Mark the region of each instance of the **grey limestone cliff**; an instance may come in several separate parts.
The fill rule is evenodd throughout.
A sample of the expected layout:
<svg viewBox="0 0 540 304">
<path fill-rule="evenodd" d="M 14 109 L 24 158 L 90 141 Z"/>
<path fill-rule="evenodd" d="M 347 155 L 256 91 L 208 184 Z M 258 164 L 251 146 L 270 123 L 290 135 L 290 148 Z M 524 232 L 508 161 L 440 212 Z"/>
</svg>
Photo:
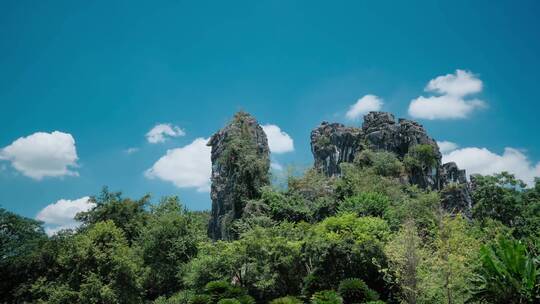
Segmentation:
<svg viewBox="0 0 540 304">
<path fill-rule="evenodd" d="M 406 179 L 409 183 L 417 185 L 422 188 L 427 188 L 435 190 L 443 190 L 442 205 L 449 210 L 470 213 L 471 203 L 469 186 L 466 179 L 465 171 L 458 168 L 455 163 L 442 164 L 440 151 L 435 140 L 429 136 L 423 126 L 417 122 L 405 119 L 396 120 L 392 114 L 384 112 L 371 112 L 364 116 L 364 121 L 361 127 L 349 127 L 342 124 L 324 122 L 311 132 L 311 149 L 314 156 L 314 167 L 328 176 L 340 176 L 340 163 L 353 161 L 357 153 L 365 149 L 376 151 L 386 151 L 394 153 L 402 161 L 412 148 L 418 145 L 427 145 L 433 148 L 435 161 L 428 166 L 409 171 Z"/>
<path fill-rule="evenodd" d="M 214 240 L 234 238 L 234 233 L 231 228 L 234 221 L 242 216 L 243 209 L 247 201 L 258 197 L 260 187 L 269 184 L 268 172 L 269 168 L 269 148 L 266 135 L 261 127 L 250 114 L 243 112 L 237 112 L 230 123 L 212 136 L 207 144 L 211 147 L 212 174 L 211 179 L 211 190 L 212 208 L 208 231 L 208 235 Z"/>
</svg>

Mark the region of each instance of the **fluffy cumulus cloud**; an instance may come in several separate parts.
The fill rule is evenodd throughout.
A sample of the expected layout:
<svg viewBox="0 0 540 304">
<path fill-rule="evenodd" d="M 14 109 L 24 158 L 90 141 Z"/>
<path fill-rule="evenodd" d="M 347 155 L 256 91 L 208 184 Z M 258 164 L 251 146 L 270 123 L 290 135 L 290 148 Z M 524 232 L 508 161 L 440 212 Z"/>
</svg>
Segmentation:
<svg viewBox="0 0 540 304">
<path fill-rule="evenodd" d="M 443 162 L 448 162 L 453 161 L 461 168 L 467 170 L 467 174 L 474 174 L 476 173 L 484 175 L 499 173 L 503 171 L 509 172 L 525 182 L 531 187 L 534 183 L 534 177 L 540 177 L 540 162 L 533 164 L 524 153 L 516 149 L 508 147 L 505 149 L 502 155 L 492 152 L 486 148 L 468 147 L 466 148 L 456 149 L 443 155 Z"/>
<path fill-rule="evenodd" d="M 86 211 L 94 207 L 95 203 L 90 202 L 89 197 L 84 197 L 73 200 L 62 199 L 54 203 L 47 206 L 40 211 L 36 217 L 36 219 L 44 222 L 46 231 L 49 236 L 61 230 L 66 229 L 72 229 L 77 227 L 81 224 L 74 219 L 74 218 L 77 213 Z"/>
<path fill-rule="evenodd" d="M 145 172 L 146 177 L 152 179 L 160 179 L 166 181 L 171 182 L 176 186 L 180 188 L 195 188 L 201 192 L 209 191 L 211 171 L 211 160 L 210 156 L 211 148 L 207 146 L 208 139 L 202 138 L 197 138 L 191 143 L 183 147 L 168 150 L 166 154 L 156 161 L 152 167 Z"/>
<path fill-rule="evenodd" d="M 455 143 L 448 141 L 437 141 L 437 144 L 439 148 L 441 153 L 444 154 L 448 153 L 457 149 L 459 146 Z"/>
<path fill-rule="evenodd" d="M 268 140 L 269 147 L 272 153 L 280 154 L 283 153 L 294 151 L 294 147 L 293 140 L 288 134 L 283 131 L 277 125 L 267 124 L 262 126 L 263 129 L 267 136 Z"/>
<path fill-rule="evenodd" d="M 73 167 L 77 166 L 76 162 L 78 158 L 76 151 L 75 140 L 71 134 L 55 131 L 51 133 L 41 132 L 35 133 L 26 137 L 21 137 L 8 146 L 0 150 L 0 159 L 10 161 L 13 167 L 22 174 L 33 179 L 40 180 L 45 177 L 57 177 L 69 175 L 78 175 L 77 171 L 73 171 Z"/>
<path fill-rule="evenodd" d="M 351 105 L 349 109 L 346 114 L 346 117 L 351 120 L 357 119 L 362 115 L 367 113 L 371 111 L 379 111 L 383 105 L 383 100 L 378 97 L 374 95 L 370 95 L 368 94 L 359 99 L 355 104 Z"/>
<path fill-rule="evenodd" d="M 437 77 L 429 82 L 425 89 L 428 92 L 439 94 L 439 96 L 429 96 L 427 97 L 421 96 L 411 101 L 408 112 L 412 117 L 432 120 L 439 119 L 460 119 L 467 118 L 474 110 L 486 107 L 486 103 L 482 100 L 468 97 L 469 95 L 481 92 L 483 87 L 483 83 L 478 77 L 471 72 L 457 69 L 455 73 Z"/>
<path fill-rule="evenodd" d="M 185 131 L 178 127 L 168 123 L 164 124 L 158 124 L 151 129 L 146 135 L 147 141 L 152 144 L 161 143 L 166 141 L 168 137 L 179 137 L 185 135 Z"/>
</svg>

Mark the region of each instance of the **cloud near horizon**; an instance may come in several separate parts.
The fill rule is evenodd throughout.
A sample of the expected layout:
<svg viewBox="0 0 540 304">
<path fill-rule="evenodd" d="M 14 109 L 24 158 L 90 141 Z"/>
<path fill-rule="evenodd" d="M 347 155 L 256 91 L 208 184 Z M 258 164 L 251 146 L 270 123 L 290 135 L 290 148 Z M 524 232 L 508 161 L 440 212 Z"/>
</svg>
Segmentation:
<svg viewBox="0 0 540 304">
<path fill-rule="evenodd" d="M 77 228 L 81 223 L 77 221 L 74 218 L 77 213 L 89 210 L 95 206 L 95 203 L 90 202 L 90 198 L 86 196 L 81 198 L 73 200 L 61 199 L 54 203 L 48 205 L 37 214 L 36 219 L 45 223 L 45 231 L 50 236 L 61 230 Z"/>
<path fill-rule="evenodd" d="M 269 148 L 272 153 L 280 154 L 294 151 L 294 144 L 293 140 L 290 135 L 283 131 L 281 129 L 279 126 L 271 124 L 267 124 L 261 126 L 267 136 Z"/>
<path fill-rule="evenodd" d="M 443 76 L 439 76 L 434 79 L 430 80 L 424 91 L 440 94 L 439 96 L 431 96 L 427 97 L 421 96 L 411 101 L 408 110 L 409 115 L 415 118 L 421 118 L 430 120 L 443 119 L 465 119 L 475 110 L 487 107 L 487 103 L 482 100 L 473 98 L 473 99 L 465 98 L 469 95 L 482 92 L 483 82 L 475 75 L 468 71 L 458 69 L 454 74 L 448 74 Z"/>
<path fill-rule="evenodd" d="M 372 111 L 379 111 L 382 107 L 384 103 L 382 99 L 375 95 L 368 94 L 357 100 L 356 104 L 351 105 L 349 109 L 346 114 L 346 119 L 353 120 L 358 118 L 362 115 Z"/>
<path fill-rule="evenodd" d="M 211 148 L 207 144 L 209 139 L 201 138 L 197 138 L 191 143 L 183 147 L 167 150 L 166 154 L 153 164 L 151 168 L 145 171 L 145 176 L 150 179 L 158 179 L 170 182 L 179 188 L 195 188 L 200 192 L 208 192 L 210 188 L 211 166 Z"/>
<path fill-rule="evenodd" d="M 514 148 L 506 147 L 502 155 L 492 152 L 486 148 L 468 147 L 454 150 L 443 153 L 443 162 L 454 162 L 462 169 L 467 170 L 467 175 L 476 174 L 489 175 L 506 171 L 513 174 L 518 178 L 522 180 L 529 186 L 533 186 L 535 177 L 540 177 L 540 162 L 533 164 L 523 152 Z"/>
<path fill-rule="evenodd" d="M 10 161 L 12 166 L 19 172 L 26 176 L 36 180 L 40 180 L 46 177 L 79 176 L 77 172 L 71 169 L 77 167 L 77 163 L 78 158 L 76 150 L 75 141 L 71 134 L 58 131 L 54 131 L 50 133 L 42 132 L 37 132 L 25 137 L 20 137 L 11 144 L 0 150 L 0 160 L 5 160 Z"/>
<path fill-rule="evenodd" d="M 169 137 L 176 137 L 185 136 L 185 131 L 177 126 L 175 126 L 169 123 L 156 124 L 146 135 L 145 135 L 149 143 L 153 144 L 165 142 Z"/>
</svg>

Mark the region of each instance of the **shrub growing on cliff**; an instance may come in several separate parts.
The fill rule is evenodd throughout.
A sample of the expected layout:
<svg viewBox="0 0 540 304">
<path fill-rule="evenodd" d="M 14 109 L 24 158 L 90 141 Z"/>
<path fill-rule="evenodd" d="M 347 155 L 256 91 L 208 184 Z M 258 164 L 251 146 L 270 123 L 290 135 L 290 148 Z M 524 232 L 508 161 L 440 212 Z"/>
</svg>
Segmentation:
<svg viewBox="0 0 540 304">
<path fill-rule="evenodd" d="M 417 169 L 421 170 L 425 170 L 431 168 L 437 164 L 437 153 L 434 147 L 430 145 L 426 144 L 420 144 L 412 147 L 405 156 L 403 162 L 406 168 L 410 171 Z"/>
<path fill-rule="evenodd" d="M 385 151 L 379 151 L 375 152 L 370 150 L 364 150 L 358 154 L 355 158 L 354 163 L 363 168 L 370 168 L 377 174 L 383 176 L 392 177 L 396 177 L 400 176 L 403 172 L 404 166 L 394 153 L 389 152 Z"/>
</svg>

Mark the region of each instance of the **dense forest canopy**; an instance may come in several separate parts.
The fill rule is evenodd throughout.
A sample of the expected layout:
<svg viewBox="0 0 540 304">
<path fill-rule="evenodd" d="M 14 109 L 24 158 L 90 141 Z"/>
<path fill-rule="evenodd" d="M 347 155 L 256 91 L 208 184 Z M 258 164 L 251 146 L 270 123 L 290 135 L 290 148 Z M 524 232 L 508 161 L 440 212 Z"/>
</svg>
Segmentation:
<svg viewBox="0 0 540 304">
<path fill-rule="evenodd" d="M 458 177 L 464 174 L 453 165 L 441 164 L 438 152 L 419 124 L 406 121 L 385 130 L 414 130 L 427 144 L 416 143 L 404 151 L 403 144 L 395 145 L 398 152 L 370 149 L 367 142 L 350 142 L 358 148 L 351 159 L 333 163 L 330 171 L 314 167 L 299 175 L 289 175 L 285 188 L 269 185 L 267 139 L 253 119 L 241 113 L 212 139 L 214 168 L 212 195 L 214 202 L 212 212 L 195 212 L 186 209 L 178 197 L 164 197 L 156 202 L 148 195 L 135 199 L 104 189 L 90 200 L 94 207 L 75 216 L 81 225 L 75 229 L 61 231 L 48 238 L 40 222 L 0 209 L 0 298 L 2 303 L 126 303 L 185 304 L 208 303 L 216 304 L 287 303 L 540 303 L 540 179 L 530 188 L 507 172 L 488 176 L 475 175 L 470 184 Z M 333 142 L 344 138 L 328 137 L 326 131 L 341 126 L 323 124 L 321 133 L 316 133 L 317 153 L 326 153 Z M 453 200 L 470 203 L 466 205 L 451 204 Z M 458 175 L 444 179 L 444 175 Z"/>
</svg>

